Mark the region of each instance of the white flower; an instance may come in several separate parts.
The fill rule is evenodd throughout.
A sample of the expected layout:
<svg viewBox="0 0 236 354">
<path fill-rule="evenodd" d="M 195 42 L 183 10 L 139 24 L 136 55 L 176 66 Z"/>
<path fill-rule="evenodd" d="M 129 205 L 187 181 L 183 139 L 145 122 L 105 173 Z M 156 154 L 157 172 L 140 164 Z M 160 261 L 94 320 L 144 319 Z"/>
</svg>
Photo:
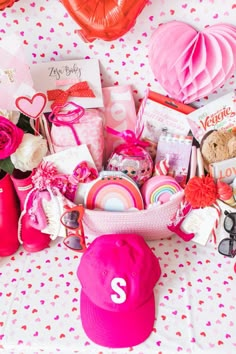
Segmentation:
<svg viewBox="0 0 236 354">
<path fill-rule="evenodd" d="M 36 136 L 28 133 L 25 133 L 22 141 L 18 148 L 10 157 L 12 162 L 16 169 L 18 169 L 24 172 L 27 171 L 31 171 L 39 165 L 43 158 L 47 153 L 48 149 L 47 148 L 47 143 L 45 139 L 40 135 Z"/>
<path fill-rule="evenodd" d="M 5 110 L 0 108 L 0 115 L 10 120 L 12 123 L 17 124 L 20 116 L 20 112 L 15 111 L 11 111 Z"/>
</svg>

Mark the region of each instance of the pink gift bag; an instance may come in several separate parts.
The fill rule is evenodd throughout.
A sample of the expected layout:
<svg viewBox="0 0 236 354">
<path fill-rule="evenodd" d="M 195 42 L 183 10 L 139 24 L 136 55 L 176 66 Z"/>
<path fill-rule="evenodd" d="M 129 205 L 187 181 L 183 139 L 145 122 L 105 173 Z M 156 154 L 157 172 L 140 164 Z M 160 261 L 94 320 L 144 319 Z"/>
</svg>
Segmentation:
<svg viewBox="0 0 236 354">
<path fill-rule="evenodd" d="M 79 118 L 78 123 L 73 124 L 73 128 L 72 130 L 69 124 L 64 125 L 52 124 L 51 131 L 51 137 L 54 150 L 58 152 L 74 146 L 78 145 L 78 143 L 82 144 L 86 144 L 90 152 L 98 171 L 102 170 L 103 162 L 104 142 L 104 138 L 103 119 L 102 114 L 96 109 L 86 109 L 83 116 Z M 77 133 L 75 137 L 73 132 Z"/>
<path fill-rule="evenodd" d="M 131 85 L 126 85 L 124 86 L 120 86 L 106 87 L 102 89 L 103 93 L 104 109 L 100 109 L 104 112 L 104 121 L 105 127 L 108 127 L 120 132 L 128 129 L 130 130 L 134 130 L 136 123 L 136 112 L 135 105 L 132 93 Z M 106 133 L 105 162 L 107 161 L 111 154 L 118 145 L 124 141 L 111 133 Z"/>
</svg>

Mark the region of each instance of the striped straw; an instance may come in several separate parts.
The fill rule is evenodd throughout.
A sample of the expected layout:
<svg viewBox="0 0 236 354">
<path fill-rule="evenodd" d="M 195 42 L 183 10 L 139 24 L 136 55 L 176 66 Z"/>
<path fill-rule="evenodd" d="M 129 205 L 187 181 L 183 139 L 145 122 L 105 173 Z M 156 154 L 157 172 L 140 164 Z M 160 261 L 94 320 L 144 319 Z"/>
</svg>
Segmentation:
<svg viewBox="0 0 236 354">
<path fill-rule="evenodd" d="M 217 242 L 216 237 L 216 229 L 218 228 L 221 214 L 221 210 L 220 207 L 217 202 L 212 205 L 216 210 L 217 212 L 217 217 L 215 221 L 214 225 L 212 229 L 212 235 L 214 244 L 218 243 Z"/>
<path fill-rule="evenodd" d="M 145 91 L 145 94 L 143 99 L 140 105 L 137 115 L 137 117 L 135 129 L 135 134 L 136 136 L 140 136 L 142 131 L 144 127 L 143 128 L 144 122 L 143 124 L 143 119 L 142 119 L 145 108 L 149 93 L 149 89 L 148 87 Z"/>
</svg>

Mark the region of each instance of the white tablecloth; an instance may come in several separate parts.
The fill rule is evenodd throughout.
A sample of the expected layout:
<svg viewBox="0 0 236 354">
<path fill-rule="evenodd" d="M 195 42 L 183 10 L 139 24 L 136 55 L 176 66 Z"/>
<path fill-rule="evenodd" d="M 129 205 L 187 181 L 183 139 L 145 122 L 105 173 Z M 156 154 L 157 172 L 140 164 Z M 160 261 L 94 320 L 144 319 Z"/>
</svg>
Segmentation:
<svg viewBox="0 0 236 354">
<path fill-rule="evenodd" d="M 224 354 L 233 354 L 236 349 L 236 289 L 235 274 L 233 270 L 234 261 L 219 255 L 213 243 L 209 242 L 205 247 L 196 245 L 192 242 L 187 243 L 174 236 L 168 239 L 154 241 L 148 243 L 159 259 L 162 271 L 162 275 L 155 287 L 156 311 L 156 318 L 152 334 L 145 342 L 133 348 L 119 349 L 108 349 L 96 345 L 87 338 L 81 325 L 79 300 L 81 287 L 76 275 L 76 271 L 80 260 L 80 255 L 64 247 L 60 239 L 52 242 L 51 247 L 43 251 L 32 254 L 28 253 L 21 247 L 16 254 L 10 257 L 0 259 L 0 350 L 5 354 L 73 353 L 114 354 L 169 354 L 182 353 L 201 354 L 205 353 Z"/>
</svg>

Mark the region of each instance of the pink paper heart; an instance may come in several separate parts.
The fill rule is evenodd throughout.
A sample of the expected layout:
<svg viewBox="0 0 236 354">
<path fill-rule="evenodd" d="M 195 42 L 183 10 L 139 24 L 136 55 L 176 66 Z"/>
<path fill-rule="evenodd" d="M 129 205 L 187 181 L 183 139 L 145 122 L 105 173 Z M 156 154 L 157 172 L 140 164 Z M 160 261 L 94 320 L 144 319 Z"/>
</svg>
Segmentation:
<svg viewBox="0 0 236 354">
<path fill-rule="evenodd" d="M 154 32 L 150 41 L 149 50 L 149 62 L 155 77 L 168 94 L 172 98 L 185 103 L 190 103 L 210 94 L 220 87 L 233 75 L 236 68 L 236 27 L 229 24 L 218 24 L 206 27 L 202 32 L 199 32 L 189 25 L 179 21 L 171 21 L 167 23 L 159 26 Z"/>
<path fill-rule="evenodd" d="M 15 102 L 16 106 L 20 112 L 29 117 L 35 119 L 37 119 L 43 111 L 45 107 L 47 102 L 47 98 L 45 94 L 41 93 L 37 93 L 31 98 L 30 98 L 23 96 L 18 97 Z"/>
</svg>

